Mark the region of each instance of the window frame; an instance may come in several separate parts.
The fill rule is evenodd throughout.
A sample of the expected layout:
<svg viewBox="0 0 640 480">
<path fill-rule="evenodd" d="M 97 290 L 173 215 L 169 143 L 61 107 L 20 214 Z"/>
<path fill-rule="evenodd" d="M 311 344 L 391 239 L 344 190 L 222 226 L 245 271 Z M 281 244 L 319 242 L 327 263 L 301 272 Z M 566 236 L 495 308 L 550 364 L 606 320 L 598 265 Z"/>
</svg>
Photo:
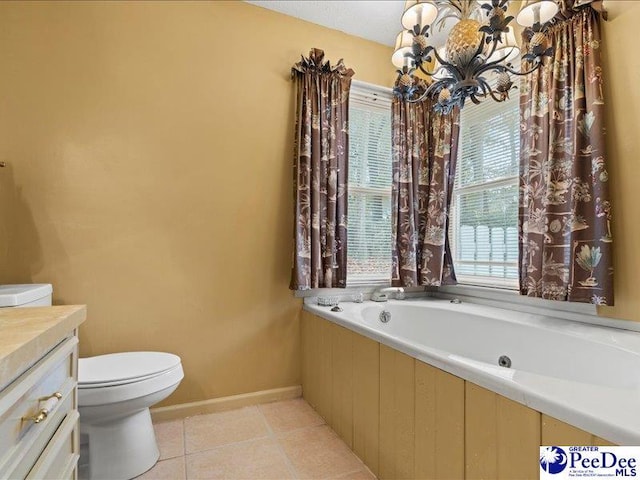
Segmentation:
<svg viewBox="0 0 640 480">
<path fill-rule="evenodd" d="M 460 122 L 460 136 L 456 172 L 456 177 L 452 193 L 452 201 L 450 213 L 449 241 L 458 284 L 462 286 L 476 286 L 513 291 L 519 290 L 519 280 L 517 274 L 515 279 L 495 277 L 488 275 L 479 275 L 459 274 L 457 267 L 461 265 L 481 265 L 503 267 L 513 267 L 518 268 L 519 262 L 518 257 L 515 261 L 459 260 L 458 244 L 459 228 L 457 221 L 461 214 L 460 197 L 466 194 L 482 192 L 491 189 L 515 186 L 516 191 L 519 187 L 519 174 L 502 176 L 485 181 L 478 181 L 460 187 L 458 181 L 461 164 L 461 159 L 464 154 L 462 140 L 463 128 L 462 124 L 463 118 L 461 113 Z M 518 97 L 507 100 L 510 104 L 504 103 L 500 104 L 519 107 Z M 519 146 L 519 123 L 514 123 L 513 128 L 517 135 L 517 142 Z M 491 98 L 484 101 L 492 102 Z M 466 108 L 473 108 L 471 104 Z"/>
<path fill-rule="evenodd" d="M 369 83 L 356 80 L 352 80 L 350 95 L 350 109 L 351 107 L 351 102 L 362 104 L 378 109 L 382 111 L 386 110 L 391 120 L 392 112 L 392 102 L 393 96 L 392 89 Z M 388 272 L 384 278 L 376 274 L 358 274 L 355 276 L 347 270 L 347 287 L 386 286 L 391 285 L 391 273 L 392 265 L 390 259 L 388 267 Z M 355 185 L 350 182 L 348 184 L 348 195 L 359 194 L 363 196 L 368 195 L 387 197 L 391 207 L 392 198 L 392 177 L 388 188 L 369 186 Z M 389 241 L 389 254 L 391 254 L 392 240 L 390 236 Z M 391 148 L 392 134 L 392 130 L 389 131 L 389 141 Z M 348 244 L 347 257 L 348 259 L 352 250 Z M 348 229 L 351 229 L 351 220 L 348 224 Z M 351 209 L 348 205 L 348 211 L 350 216 Z M 388 162 L 392 162 L 392 157 L 391 155 Z M 349 120 L 350 124 L 352 120 L 350 116 Z"/>
</svg>

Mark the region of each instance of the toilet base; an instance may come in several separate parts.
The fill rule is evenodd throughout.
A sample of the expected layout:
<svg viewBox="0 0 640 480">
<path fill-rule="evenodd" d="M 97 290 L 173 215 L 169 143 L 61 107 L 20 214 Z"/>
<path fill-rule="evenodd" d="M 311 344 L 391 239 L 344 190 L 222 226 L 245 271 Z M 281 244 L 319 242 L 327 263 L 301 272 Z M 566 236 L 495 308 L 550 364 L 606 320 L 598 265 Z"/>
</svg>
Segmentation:
<svg viewBox="0 0 640 480">
<path fill-rule="evenodd" d="M 159 452 L 149 410 L 147 408 L 129 415 L 100 424 L 89 424 L 80 422 L 82 436 L 88 439 L 88 451 L 89 479 L 94 480 L 113 480 L 117 479 L 128 480 L 140 475 L 153 467 L 159 458 Z"/>
</svg>

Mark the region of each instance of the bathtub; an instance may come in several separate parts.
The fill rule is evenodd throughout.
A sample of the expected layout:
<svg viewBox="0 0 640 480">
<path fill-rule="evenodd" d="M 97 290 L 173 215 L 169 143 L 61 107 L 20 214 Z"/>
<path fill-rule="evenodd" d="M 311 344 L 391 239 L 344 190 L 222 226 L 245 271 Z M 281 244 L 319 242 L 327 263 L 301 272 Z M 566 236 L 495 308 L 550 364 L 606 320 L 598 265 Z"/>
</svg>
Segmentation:
<svg viewBox="0 0 640 480">
<path fill-rule="evenodd" d="M 307 303 L 304 308 L 308 311 L 431 365 L 488 389 L 540 412 L 547 414 L 618 444 L 640 446 L 640 333 L 580 323 L 555 318 L 469 303 L 454 304 L 447 300 L 429 299 L 341 304 L 343 312 L 332 312 L 329 308 Z M 384 310 L 390 314 L 390 322 L 382 323 L 379 316 Z M 510 367 L 500 366 L 500 357 L 509 357 Z"/>
</svg>

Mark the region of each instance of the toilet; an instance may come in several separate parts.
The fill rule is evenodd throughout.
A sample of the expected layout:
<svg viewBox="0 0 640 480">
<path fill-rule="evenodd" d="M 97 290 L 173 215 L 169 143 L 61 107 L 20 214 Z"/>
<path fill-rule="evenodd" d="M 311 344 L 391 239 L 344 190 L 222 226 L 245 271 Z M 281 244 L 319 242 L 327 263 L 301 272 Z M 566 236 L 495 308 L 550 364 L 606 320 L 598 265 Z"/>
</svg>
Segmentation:
<svg viewBox="0 0 640 480">
<path fill-rule="evenodd" d="M 169 396 L 178 386 L 184 375 L 179 356 L 163 352 L 123 352 L 84 358 L 79 359 L 78 376 L 78 400 L 80 415 L 81 449 L 80 478 L 99 479 L 131 479 L 150 469 L 158 460 L 159 454 L 149 408 Z"/>
<path fill-rule="evenodd" d="M 78 359 L 78 402 L 80 415 L 81 455 L 79 466 L 79 478 L 116 480 L 133 478 L 150 469 L 158 460 L 159 454 L 149 408 L 169 396 L 178 386 L 184 376 L 180 357 L 171 353 L 157 352 L 123 352 Z M 0 285 L 0 308 L 52 306 L 52 286 L 48 284 L 23 284 L 19 285 Z"/>
<path fill-rule="evenodd" d="M 27 307 L 51 306 L 52 302 L 52 284 L 16 284 L 14 285 L 0 285 L 0 308 Z"/>
</svg>

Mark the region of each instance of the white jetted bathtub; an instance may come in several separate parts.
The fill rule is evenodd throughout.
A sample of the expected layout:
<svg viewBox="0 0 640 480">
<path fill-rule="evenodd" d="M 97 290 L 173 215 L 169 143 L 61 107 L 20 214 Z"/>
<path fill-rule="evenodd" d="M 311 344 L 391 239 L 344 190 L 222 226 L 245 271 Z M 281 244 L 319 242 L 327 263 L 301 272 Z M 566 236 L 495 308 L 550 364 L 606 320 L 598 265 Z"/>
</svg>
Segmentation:
<svg viewBox="0 0 640 480">
<path fill-rule="evenodd" d="M 307 303 L 306 310 L 464 379 L 496 392 L 513 400 L 619 444 L 640 445 L 640 333 L 564 320 L 464 302 L 457 304 L 438 299 L 422 299 L 385 302 L 341 303 L 342 312 L 332 312 L 329 308 Z M 383 310 L 390 319 L 386 324 L 380 320 Z"/>
</svg>

